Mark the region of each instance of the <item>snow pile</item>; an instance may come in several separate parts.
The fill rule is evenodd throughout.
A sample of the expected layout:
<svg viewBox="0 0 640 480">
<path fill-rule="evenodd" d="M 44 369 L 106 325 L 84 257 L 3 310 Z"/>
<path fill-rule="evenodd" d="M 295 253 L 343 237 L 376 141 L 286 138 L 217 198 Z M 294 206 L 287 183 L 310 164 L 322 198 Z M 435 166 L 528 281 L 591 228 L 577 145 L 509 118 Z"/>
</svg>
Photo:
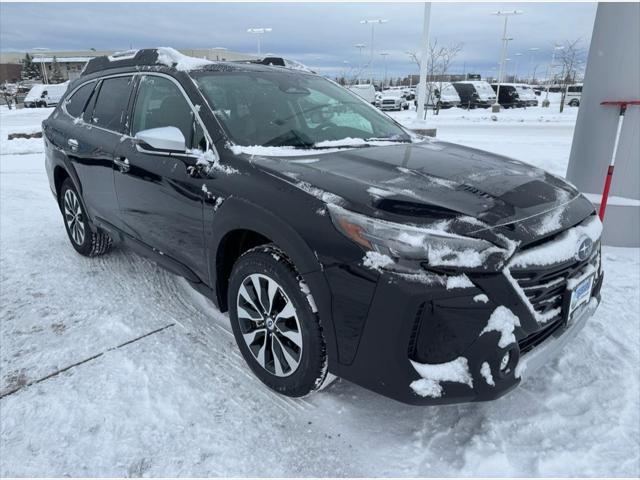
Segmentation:
<svg viewBox="0 0 640 480">
<path fill-rule="evenodd" d="M 488 303 L 489 301 L 489 299 L 487 295 L 483 294 L 479 294 L 473 297 L 473 299 L 474 302 Z"/>
<path fill-rule="evenodd" d="M 448 290 L 458 288 L 462 289 L 465 288 L 471 288 L 476 287 L 465 274 L 462 274 L 457 276 L 448 276 L 446 280 L 446 289 Z"/>
<path fill-rule="evenodd" d="M 302 148 L 298 148 L 290 146 L 272 147 L 268 147 L 257 145 L 250 146 L 230 145 L 229 148 L 235 155 L 245 154 L 254 156 L 277 157 L 289 157 L 315 155 L 337 152 L 345 149 L 338 148 L 317 150 Z"/>
<path fill-rule="evenodd" d="M 441 397 L 442 393 L 442 387 L 440 382 L 453 382 L 465 384 L 472 388 L 473 386 L 473 380 L 468 367 L 468 360 L 464 357 L 458 357 L 457 359 L 443 364 L 423 364 L 413 361 L 411 363 L 415 369 L 422 378 L 411 383 L 410 385 L 414 392 L 421 396 L 435 398 Z"/>
<path fill-rule="evenodd" d="M 157 49 L 158 56 L 156 63 L 175 68 L 180 71 L 188 71 L 195 70 L 214 63 L 209 60 L 187 56 L 170 47 L 161 47 Z"/>
<path fill-rule="evenodd" d="M 197 157 L 196 165 L 201 166 L 207 174 L 213 171 L 217 171 L 228 175 L 238 173 L 237 170 L 230 166 L 221 164 L 219 160 L 212 150 L 210 149 L 205 152 L 199 149 L 191 149 L 186 152 Z"/>
<path fill-rule="evenodd" d="M 307 182 L 302 181 L 294 184 L 297 187 L 322 201 L 330 205 L 338 206 L 344 203 L 344 199 L 339 196 L 316 187 Z"/>
<path fill-rule="evenodd" d="M 599 240 L 602 230 L 602 224 L 598 217 L 594 215 L 582 224 L 565 231 L 552 241 L 526 250 L 514 256 L 509 266 L 513 267 L 544 266 L 563 262 L 575 257 L 582 237 L 589 237 L 594 243 Z"/>
<path fill-rule="evenodd" d="M 397 145 L 400 143 L 396 141 L 380 140 L 367 140 L 360 138 L 354 138 L 348 137 L 338 140 L 329 140 L 316 143 L 314 147 L 323 148 L 346 148 L 368 146 L 384 146 Z"/>
<path fill-rule="evenodd" d="M 481 332 L 480 335 L 493 331 L 499 332 L 501 336 L 498 345 L 500 348 L 504 348 L 511 344 L 517 342 L 514 333 L 515 328 L 520 326 L 519 318 L 509 309 L 503 306 L 499 306 L 494 311 L 490 317 L 486 326 Z"/>
<path fill-rule="evenodd" d="M 380 271 L 384 268 L 395 263 L 389 256 L 376 252 L 372 251 L 368 251 L 365 255 L 363 259 L 363 265 L 368 268 L 375 270 Z"/>
<path fill-rule="evenodd" d="M 486 383 L 492 386 L 495 386 L 495 381 L 494 381 L 490 366 L 487 362 L 483 362 L 481 366 L 480 372 L 484 379 L 485 379 Z"/>
</svg>

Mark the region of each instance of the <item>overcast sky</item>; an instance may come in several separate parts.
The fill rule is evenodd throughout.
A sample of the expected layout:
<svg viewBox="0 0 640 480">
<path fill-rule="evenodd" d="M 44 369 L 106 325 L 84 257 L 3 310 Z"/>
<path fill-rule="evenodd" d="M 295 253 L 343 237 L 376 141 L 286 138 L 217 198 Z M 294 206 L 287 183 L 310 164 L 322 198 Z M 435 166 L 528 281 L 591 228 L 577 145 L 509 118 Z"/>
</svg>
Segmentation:
<svg viewBox="0 0 640 480">
<path fill-rule="evenodd" d="M 399 3 L 314 3 L 298 4 L 276 3 L 267 4 L 227 3 L 208 4 L 126 3 L 111 4 L 63 3 L 2 3 L 0 19 L 0 48 L 4 51 L 46 47 L 53 50 L 120 49 L 165 46 L 180 48 L 205 48 L 221 46 L 236 51 L 256 53 L 256 37 L 245 32 L 248 27 L 270 27 L 274 30 L 263 38 L 263 51 L 296 59 L 325 74 L 335 75 L 356 67 L 369 58 L 370 26 L 358 23 L 363 19 L 385 18 L 389 22 L 376 27 L 374 68 L 381 76 L 383 61 L 380 52 L 388 52 L 387 65 L 389 75 L 403 75 L 418 70 L 405 51 L 418 50 L 422 27 L 423 4 Z M 508 36 L 514 39 L 509 45 L 510 73 L 515 69 L 516 58 L 520 75 L 528 74 L 538 64 L 538 75 L 543 74 L 550 57 L 552 44 L 581 38 L 584 49 L 588 48 L 596 10 L 596 3 L 472 3 L 433 3 L 431 20 L 431 38 L 442 44 L 462 43 L 463 48 L 451 69 L 452 73 L 476 72 L 486 75 L 494 74 L 499 57 L 503 20 L 489 14 L 496 10 L 520 9 L 525 13 L 509 20 Z M 362 59 L 353 44 L 368 44 Z M 528 48 L 539 47 L 531 63 Z"/>
</svg>

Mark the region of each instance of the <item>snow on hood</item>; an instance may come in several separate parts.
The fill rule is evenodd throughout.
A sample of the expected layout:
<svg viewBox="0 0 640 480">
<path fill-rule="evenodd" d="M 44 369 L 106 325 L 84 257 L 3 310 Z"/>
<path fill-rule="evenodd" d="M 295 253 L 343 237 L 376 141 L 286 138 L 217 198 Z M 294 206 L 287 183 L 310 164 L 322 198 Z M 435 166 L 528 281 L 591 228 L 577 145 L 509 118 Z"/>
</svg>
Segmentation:
<svg viewBox="0 0 640 480">
<path fill-rule="evenodd" d="M 389 146 L 399 144 L 395 141 L 375 140 L 367 140 L 360 138 L 354 138 L 348 137 L 343 139 L 318 142 L 315 146 L 316 148 L 301 148 L 290 146 L 284 146 L 278 147 L 254 145 L 250 146 L 232 145 L 229 146 L 230 150 L 236 155 L 244 154 L 256 156 L 275 157 L 289 157 L 300 156 L 319 155 L 338 152 L 360 147 L 371 146 Z M 422 141 L 422 139 L 411 135 L 412 142 Z"/>
<path fill-rule="evenodd" d="M 157 50 L 158 55 L 157 59 L 157 63 L 163 65 L 174 68 L 180 71 L 186 71 L 195 70 L 214 63 L 210 60 L 187 56 L 170 47 L 159 47 Z"/>
<path fill-rule="evenodd" d="M 595 243 L 599 240 L 602 232 L 602 224 L 599 218 L 594 215 L 581 224 L 565 231 L 552 241 L 528 249 L 515 255 L 509 265 L 509 267 L 515 267 L 544 266 L 561 263 L 576 257 L 578 248 L 583 237 L 587 237 Z"/>
</svg>

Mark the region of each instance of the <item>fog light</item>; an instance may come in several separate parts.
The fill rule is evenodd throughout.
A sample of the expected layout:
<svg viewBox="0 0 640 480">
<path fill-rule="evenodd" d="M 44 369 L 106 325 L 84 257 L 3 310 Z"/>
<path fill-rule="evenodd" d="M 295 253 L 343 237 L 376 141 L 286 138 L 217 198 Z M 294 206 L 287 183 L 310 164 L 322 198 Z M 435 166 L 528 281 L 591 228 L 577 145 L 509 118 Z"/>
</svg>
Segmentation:
<svg viewBox="0 0 640 480">
<path fill-rule="evenodd" d="M 500 371 L 504 373 L 508 372 L 508 367 L 511 356 L 509 351 L 507 351 L 502 358 L 500 364 Z"/>
</svg>

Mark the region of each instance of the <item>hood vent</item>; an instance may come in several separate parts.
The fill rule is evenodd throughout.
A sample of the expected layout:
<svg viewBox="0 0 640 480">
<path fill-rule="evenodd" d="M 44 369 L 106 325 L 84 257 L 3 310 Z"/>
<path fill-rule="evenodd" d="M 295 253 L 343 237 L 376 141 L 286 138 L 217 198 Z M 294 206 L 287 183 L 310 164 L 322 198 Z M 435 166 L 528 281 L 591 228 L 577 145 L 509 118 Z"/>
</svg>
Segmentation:
<svg viewBox="0 0 640 480">
<path fill-rule="evenodd" d="M 464 191 L 472 194 L 479 198 L 488 199 L 492 199 L 496 198 L 492 195 L 477 188 L 467 184 L 458 184 L 455 189 L 459 191 Z"/>
<path fill-rule="evenodd" d="M 391 199 L 392 198 L 385 198 L 374 202 L 374 206 L 379 209 L 393 214 L 420 217 L 437 217 L 441 219 L 444 217 L 455 217 L 459 215 L 459 212 L 446 208 L 435 205 L 430 205 L 422 203 Z"/>
</svg>

